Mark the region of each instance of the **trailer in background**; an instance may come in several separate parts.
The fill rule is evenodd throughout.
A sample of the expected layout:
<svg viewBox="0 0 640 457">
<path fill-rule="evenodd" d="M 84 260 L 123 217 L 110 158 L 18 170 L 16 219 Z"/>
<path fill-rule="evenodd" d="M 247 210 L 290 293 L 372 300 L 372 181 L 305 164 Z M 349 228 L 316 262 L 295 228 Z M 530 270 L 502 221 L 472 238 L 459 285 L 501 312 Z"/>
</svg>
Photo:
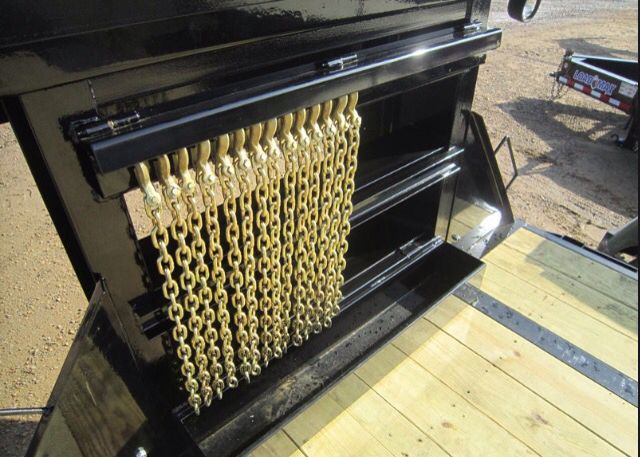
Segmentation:
<svg viewBox="0 0 640 457">
<path fill-rule="evenodd" d="M 625 132 L 617 137 L 618 144 L 627 148 L 637 150 L 639 136 L 638 131 L 638 61 L 605 57 L 576 54 L 571 50 L 567 50 L 558 71 L 551 74 L 559 84 L 566 86 L 590 96 L 622 111 L 631 116 L 625 127 Z"/>
</svg>

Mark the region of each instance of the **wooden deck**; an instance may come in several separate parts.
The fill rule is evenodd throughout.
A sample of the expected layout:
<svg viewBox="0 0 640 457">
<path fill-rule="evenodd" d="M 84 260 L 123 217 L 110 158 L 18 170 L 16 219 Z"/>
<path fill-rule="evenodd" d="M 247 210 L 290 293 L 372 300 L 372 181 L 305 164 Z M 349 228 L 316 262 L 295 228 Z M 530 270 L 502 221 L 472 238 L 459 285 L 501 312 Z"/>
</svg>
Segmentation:
<svg viewBox="0 0 640 457">
<path fill-rule="evenodd" d="M 554 456 L 609 456 L 638 454 L 638 412 L 637 408 L 463 301 L 451 295 L 256 450 L 254 456 L 456 456 L 531 455 Z M 485 292 L 635 380 L 638 376 L 638 287 L 636 281 L 529 231 L 520 229 L 486 257 L 487 267 L 479 287 Z"/>
</svg>

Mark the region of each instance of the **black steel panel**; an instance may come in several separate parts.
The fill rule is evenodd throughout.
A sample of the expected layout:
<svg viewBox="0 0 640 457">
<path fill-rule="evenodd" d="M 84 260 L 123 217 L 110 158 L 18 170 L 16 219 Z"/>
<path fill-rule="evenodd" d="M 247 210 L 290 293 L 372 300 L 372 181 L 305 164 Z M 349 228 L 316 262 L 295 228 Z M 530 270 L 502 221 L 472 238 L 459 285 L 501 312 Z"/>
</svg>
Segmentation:
<svg viewBox="0 0 640 457">
<path fill-rule="evenodd" d="M 467 12 L 466 1 L 400 0 L 347 1 L 337 0 L 306 1 L 282 0 L 268 2 L 246 1 L 210 2 L 206 1 L 122 2 L 6 2 L 0 22 L 0 96 L 16 94 L 169 60 L 179 59 L 154 75 L 164 82 L 171 83 L 180 78 L 198 78 L 193 70 L 204 65 L 209 70 L 220 62 L 235 60 L 212 54 L 189 72 L 182 58 L 212 51 L 234 48 L 235 54 L 238 48 L 250 50 L 251 60 L 245 63 L 240 59 L 235 64 L 237 69 L 256 64 L 267 65 L 276 60 L 316 52 L 321 48 L 333 47 L 453 21 L 463 21 Z M 137 90 L 149 90 L 143 86 Z"/>
</svg>

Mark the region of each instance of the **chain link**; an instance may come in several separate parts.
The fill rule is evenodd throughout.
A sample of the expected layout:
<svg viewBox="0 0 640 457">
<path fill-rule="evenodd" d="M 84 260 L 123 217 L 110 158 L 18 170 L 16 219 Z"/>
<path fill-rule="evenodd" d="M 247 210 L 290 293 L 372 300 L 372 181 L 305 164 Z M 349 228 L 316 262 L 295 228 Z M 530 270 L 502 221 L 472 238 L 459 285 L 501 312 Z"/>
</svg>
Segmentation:
<svg viewBox="0 0 640 457">
<path fill-rule="evenodd" d="M 345 158 L 343 162 L 346 170 L 343 186 L 344 190 L 344 195 L 341 226 L 340 227 L 340 236 L 339 255 L 340 261 L 338 266 L 340 273 L 337 278 L 337 287 L 340 291 L 344 283 L 344 277 L 343 273 L 346 266 L 346 256 L 349 246 L 347 238 L 351 228 L 349 220 L 353 210 L 352 196 L 355 190 L 355 176 L 357 168 L 357 155 L 360 143 L 360 133 L 361 119 L 356 110 L 358 96 L 357 92 L 349 95 L 345 120 L 347 149 Z M 339 312 L 339 307 L 334 308 L 334 315 Z"/>
<path fill-rule="evenodd" d="M 264 150 L 267 156 L 267 167 L 269 186 L 269 232 L 271 248 L 271 285 L 273 336 L 273 353 L 276 358 L 281 358 L 284 352 L 283 343 L 282 318 L 282 296 L 283 288 L 281 280 L 281 274 L 282 268 L 281 263 L 282 247 L 280 239 L 281 233 L 281 179 L 285 172 L 284 158 L 277 141 L 274 137 L 277 127 L 277 119 L 272 119 L 265 123 L 263 136 Z"/>
<path fill-rule="evenodd" d="M 299 110 L 295 116 L 295 134 L 297 138 L 298 150 L 298 159 L 296 217 L 295 242 L 295 264 L 294 277 L 296 284 L 294 288 L 294 296 L 296 304 L 296 319 L 294 323 L 294 334 L 293 341 L 294 345 L 300 345 L 303 341 L 308 339 L 311 328 L 314 311 L 311 286 L 308 275 L 310 270 L 309 259 L 309 180 L 311 160 L 310 139 L 304 127 L 307 114 L 306 110 Z"/>
<path fill-rule="evenodd" d="M 213 391 L 211 387 L 211 376 L 208 370 L 209 360 L 205 352 L 207 344 L 202 332 L 204 325 L 203 318 L 212 317 L 206 311 L 212 296 L 212 292 L 208 284 L 210 273 L 208 266 L 205 262 L 205 256 L 207 252 L 206 245 L 201 235 L 203 224 L 202 216 L 197 208 L 196 199 L 197 186 L 189 168 L 189 155 L 186 148 L 181 148 L 175 155 L 175 166 L 179 180 L 183 201 L 187 209 L 187 226 L 191 241 L 191 257 L 196 260 L 196 266 L 193 273 L 195 282 L 190 282 L 187 291 L 187 299 L 190 304 L 190 316 L 188 324 L 192 334 L 192 344 L 195 350 L 195 358 L 198 369 L 198 375 L 203 401 L 206 406 L 210 405 L 213 395 Z M 204 309 L 202 316 L 198 311 L 202 305 Z M 196 286 L 200 285 L 199 292 L 195 292 Z"/>
<path fill-rule="evenodd" d="M 321 105 L 315 105 L 309 109 L 308 127 L 309 131 L 311 156 L 310 169 L 309 198 L 310 207 L 309 218 L 309 240 L 308 247 L 309 263 L 308 284 L 309 290 L 313 290 L 313 314 L 311 320 L 312 329 L 314 333 L 320 333 L 323 327 L 323 319 L 324 313 L 323 304 L 326 298 L 321 284 L 326 284 L 325 274 L 322 267 L 327 265 L 326 254 L 321 251 L 319 242 L 321 221 L 320 217 L 321 171 L 324 155 L 323 135 L 318 122 L 321 110 Z"/>
<path fill-rule="evenodd" d="M 334 184 L 334 189 L 333 210 L 334 218 L 331 224 L 331 229 L 332 233 L 337 234 L 333 248 L 337 259 L 337 271 L 335 293 L 332 303 L 332 316 L 338 315 L 339 309 L 339 305 L 342 295 L 341 288 L 344 283 L 344 279 L 343 272 L 346 266 L 346 258 L 345 260 L 346 249 L 343 251 L 344 244 L 346 243 L 346 235 L 348 231 L 344 231 L 345 219 L 347 227 L 349 223 L 348 221 L 351 211 L 347 212 L 347 202 L 345 196 L 346 170 L 345 163 L 345 159 L 347 155 L 348 146 L 346 134 L 348 129 L 348 126 L 344 112 L 348 102 L 348 96 L 342 96 L 337 101 L 334 110 L 334 117 L 337 129 L 336 140 L 336 150 L 334 166 L 336 176 Z"/>
<path fill-rule="evenodd" d="M 260 143 L 262 132 L 262 124 L 255 124 L 249 130 L 249 154 L 256 173 L 257 183 L 255 194 L 257 206 L 256 222 L 258 230 L 257 243 L 257 248 L 259 255 L 257 264 L 259 272 L 258 288 L 260 292 L 259 306 L 260 312 L 260 337 L 262 345 L 261 350 L 263 366 L 267 367 L 273 355 L 272 345 L 273 341 L 272 327 L 273 321 L 272 316 L 272 290 L 271 272 L 272 268 L 270 251 L 272 247 L 269 234 L 270 216 L 268 199 L 269 195 L 268 157 Z"/>
<path fill-rule="evenodd" d="M 238 387 L 237 371 L 248 381 L 260 374 L 273 358 L 282 357 L 290 344 L 298 346 L 323 327 L 328 327 L 339 310 L 350 228 L 361 120 L 356 111 L 357 93 L 266 121 L 216 139 L 214 155 L 209 140 L 177 151 L 170 156 L 161 156 L 155 163 L 160 192 L 152 185 L 148 163 L 139 163 L 134 170 L 144 197 L 145 210 L 152 223 L 151 240 L 158 253 L 156 266 L 163 278 L 162 293 L 168 304 L 167 314 L 173 325 L 172 333 L 189 403 L 197 414 L 216 397 L 221 398 L 225 389 Z M 171 217 L 168 227 L 162 221 L 163 202 Z"/>
<path fill-rule="evenodd" d="M 209 140 L 198 144 L 196 151 L 196 178 L 201 190 L 203 203 L 205 207 L 205 225 L 208 236 L 208 253 L 212 263 L 211 275 L 214 285 L 214 291 L 212 295 L 204 274 L 199 276 L 201 288 L 199 296 L 204 309 L 203 313 L 206 329 L 204 335 L 208 346 L 207 355 L 210 360 L 211 385 L 218 398 L 222 398 L 222 393 L 224 389 L 224 371 L 220 361 L 223 353 L 226 365 L 233 364 L 232 334 L 228 327 L 230 317 L 227 309 L 228 297 L 225 288 L 226 277 L 222 266 L 223 254 L 220 242 L 221 229 L 218 220 L 218 207 L 223 201 L 222 189 L 219 180 L 208 161 L 210 156 L 211 146 Z M 220 332 L 222 341 L 222 351 L 218 342 L 220 335 L 215 325 L 216 321 L 216 313 L 210 306 L 214 299 L 219 311 Z"/>
<path fill-rule="evenodd" d="M 284 213 L 282 257 L 282 273 L 283 313 L 282 332 L 284 339 L 284 350 L 291 341 L 291 335 L 289 328 L 294 325 L 291 319 L 292 310 L 294 313 L 292 298 L 294 288 L 293 275 L 294 271 L 293 262 L 295 250 L 294 242 L 296 206 L 296 191 L 298 160 L 298 146 L 295 138 L 291 133 L 291 128 L 293 124 L 293 114 L 289 113 L 282 117 L 280 121 L 280 135 L 281 147 L 286 165 L 284 180 L 284 198 L 283 205 Z"/>
<path fill-rule="evenodd" d="M 251 352 L 248 346 L 249 336 L 246 329 L 248 322 L 246 311 L 247 301 L 244 288 L 244 276 L 241 270 L 243 256 L 240 247 L 240 229 L 237 218 L 237 209 L 236 200 L 239 196 L 240 191 L 233 162 L 228 153 L 229 145 L 229 135 L 222 135 L 217 139 L 216 158 L 216 164 L 221 182 L 224 195 L 223 211 L 227 220 L 226 235 L 229 248 L 227 255 L 227 261 L 231 269 L 229 276 L 229 283 L 233 291 L 231 298 L 231 302 L 234 309 L 234 322 L 236 326 L 236 339 L 238 346 L 237 354 L 240 359 L 239 373 L 250 381 L 251 369 L 250 357 Z M 237 387 L 237 379 L 228 381 L 231 387 Z"/>
<path fill-rule="evenodd" d="M 332 118 L 333 101 L 326 101 L 322 107 L 322 122 L 321 129 L 323 134 L 325 157 L 322 166 L 323 178 L 321 200 L 321 231 L 320 236 L 321 250 L 326 253 L 327 264 L 324 308 L 323 313 L 323 323 L 326 328 L 331 326 L 334 307 L 339 293 L 336 286 L 338 275 L 338 262 L 337 251 L 339 243 L 337 236 L 337 217 L 333 203 L 336 186 L 336 172 L 335 168 L 337 127 Z"/>
<path fill-rule="evenodd" d="M 188 401 L 198 415 L 203 401 L 198 393 L 198 381 L 194 378 L 196 371 L 194 365 L 191 361 L 192 353 L 191 347 L 186 343 L 188 336 L 188 330 L 183 321 L 185 314 L 184 308 L 178 299 L 180 291 L 178 283 L 173 277 L 175 263 L 168 251 L 169 233 L 161 220 L 161 207 L 162 197 L 151 184 L 149 170 L 146 163 L 140 163 L 134 168 L 144 196 L 145 210 L 153 225 L 151 236 L 153 245 L 160 252 L 156 263 L 158 270 L 164 279 L 162 287 L 163 296 L 169 301 L 168 316 L 174 323 L 172 334 L 173 339 L 179 344 L 176 353 L 181 362 L 181 372 L 185 379 L 184 386 L 188 394 Z M 179 187 L 163 188 L 165 194 L 177 190 L 179 197 Z M 174 225 L 175 221 L 171 227 L 171 231 L 175 233 Z"/>
<path fill-rule="evenodd" d="M 261 373 L 260 360 L 261 354 L 259 348 L 259 322 L 257 317 L 259 304 L 256 295 L 257 291 L 256 270 L 256 262 L 254 254 L 255 244 L 255 237 L 253 232 L 254 218 L 252 203 L 252 193 L 256 186 L 256 178 L 250 158 L 244 146 L 246 139 L 244 130 L 240 129 L 234 132 L 234 151 L 236 170 L 239 181 L 240 189 L 241 231 L 243 242 L 243 253 L 245 264 L 245 279 L 248 313 L 251 361 L 251 375 L 256 376 Z"/>
</svg>

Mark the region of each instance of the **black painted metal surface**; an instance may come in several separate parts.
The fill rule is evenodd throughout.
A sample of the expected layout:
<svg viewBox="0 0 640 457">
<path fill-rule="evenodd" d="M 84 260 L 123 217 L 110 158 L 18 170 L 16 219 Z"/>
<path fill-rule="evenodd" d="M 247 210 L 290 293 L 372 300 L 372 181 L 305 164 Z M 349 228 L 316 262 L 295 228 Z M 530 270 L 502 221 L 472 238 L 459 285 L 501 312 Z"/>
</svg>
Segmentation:
<svg viewBox="0 0 640 457">
<path fill-rule="evenodd" d="M 470 274 L 481 265 L 475 258 L 445 243 L 456 198 L 482 202 L 500 213 L 497 233 L 513 221 L 483 124 L 470 114 L 479 65 L 487 52 L 500 44 L 500 30 L 486 30 L 489 0 L 254 1 L 120 2 L 47 3 L 28 1 L 3 5 L 0 21 L 0 97 L 35 179 L 88 299 L 98 280 L 103 285 L 92 304 L 51 399 L 52 413 L 42 420 L 29 455 L 54 455 L 67 448 L 67 455 L 125 455 L 143 445 L 150 455 L 234 455 L 252 448 Z M 333 327 L 269 366 L 259 378 L 225 394 L 224 400 L 195 418 L 186 404 L 175 365 L 150 238 L 136 238 L 123 194 L 134 186 L 130 165 L 178 147 L 356 90 L 361 91 L 359 108 L 363 121 L 350 244 L 343 310 Z M 106 415 L 66 417 L 74 398 L 88 398 L 77 386 L 86 381 L 98 393 Z M 116 427 L 109 419 L 109 411 L 126 411 L 126 425 Z M 104 375 L 99 386 L 82 377 L 94 370 Z M 98 365 L 88 371 L 80 369 L 88 359 Z M 101 439 L 111 447 L 94 447 Z"/>
<path fill-rule="evenodd" d="M 69 1 L 43 2 L 28 0 L 19 2 L 3 2 L 0 25 L 0 96 L 25 92 L 167 61 L 160 79 L 167 81 L 185 78 L 195 71 L 212 66 L 216 60 L 243 67 L 311 53 L 322 47 L 373 39 L 452 21 L 462 21 L 467 18 L 467 0 L 390 0 L 344 1 L 339 0 L 211 1 L 183 1 L 169 0 L 150 3 L 142 1 L 125 2 L 92 0 L 81 4 Z M 209 57 L 206 64 L 200 58 L 188 63 L 188 58 L 202 53 L 219 51 L 228 57 L 230 48 L 234 48 L 235 63 Z M 245 48 L 252 50 L 248 61 L 242 59 Z M 268 54 L 257 58 L 256 45 Z"/>
</svg>

